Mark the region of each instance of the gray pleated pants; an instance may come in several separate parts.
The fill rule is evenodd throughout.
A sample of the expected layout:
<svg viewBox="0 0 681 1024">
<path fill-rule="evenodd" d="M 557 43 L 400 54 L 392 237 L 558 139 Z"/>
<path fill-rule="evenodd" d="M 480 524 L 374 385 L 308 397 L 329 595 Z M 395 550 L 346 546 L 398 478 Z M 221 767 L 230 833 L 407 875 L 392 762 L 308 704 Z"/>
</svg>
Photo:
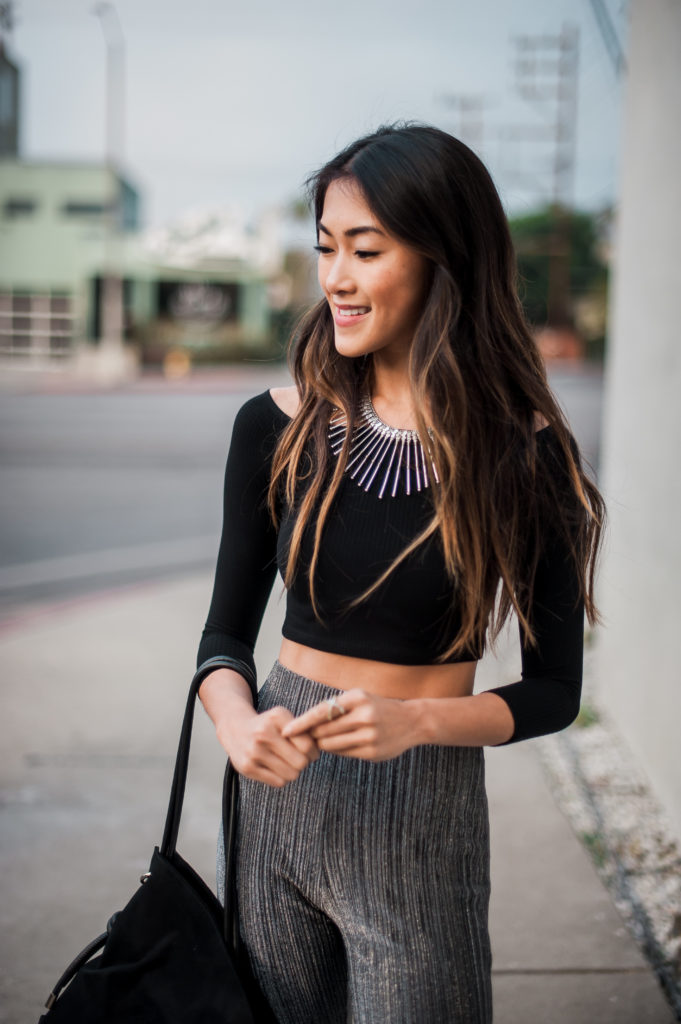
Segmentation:
<svg viewBox="0 0 681 1024">
<path fill-rule="evenodd" d="M 487 922 L 489 895 L 489 836 L 483 748 L 421 745 L 391 760 L 377 763 L 324 753 L 293 782 L 279 790 L 241 777 L 237 854 L 237 877 L 241 931 L 255 974 L 281 1024 L 489 1024 L 492 1019 L 490 972 L 491 956 Z M 297 714 L 339 691 L 295 673 L 276 661 L 259 694 L 259 711 L 282 705 Z M 225 878 L 219 869 L 218 890 L 222 899 Z"/>
</svg>

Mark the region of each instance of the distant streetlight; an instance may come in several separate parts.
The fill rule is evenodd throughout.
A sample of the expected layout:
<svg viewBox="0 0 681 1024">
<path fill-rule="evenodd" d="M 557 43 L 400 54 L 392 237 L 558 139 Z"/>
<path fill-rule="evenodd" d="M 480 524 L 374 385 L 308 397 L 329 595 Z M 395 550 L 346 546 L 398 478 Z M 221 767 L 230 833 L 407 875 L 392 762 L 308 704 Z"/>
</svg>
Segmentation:
<svg viewBox="0 0 681 1024">
<path fill-rule="evenodd" d="M 124 157 L 125 137 L 125 41 L 120 21 L 116 9 L 111 2 L 99 2 L 91 10 L 100 20 L 106 46 L 106 157 L 109 164 L 122 164 Z"/>
<path fill-rule="evenodd" d="M 118 349 L 122 346 L 123 330 L 123 285 L 119 264 L 115 235 L 119 226 L 121 199 L 118 175 L 122 170 L 124 155 L 125 44 L 122 28 L 114 4 L 102 1 L 93 7 L 92 11 L 100 20 L 106 47 L 106 162 L 116 191 L 111 201 L 107 229 L 105 237 L 104 270 L 100 300 L 100 340 L 110 348 Z"/>
</svg>

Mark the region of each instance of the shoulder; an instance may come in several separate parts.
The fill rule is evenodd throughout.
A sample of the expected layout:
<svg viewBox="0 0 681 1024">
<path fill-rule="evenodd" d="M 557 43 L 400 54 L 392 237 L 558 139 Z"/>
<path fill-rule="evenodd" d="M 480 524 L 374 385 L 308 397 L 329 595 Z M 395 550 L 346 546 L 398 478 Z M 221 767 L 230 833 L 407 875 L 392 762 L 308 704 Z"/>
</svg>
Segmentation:
<svg viewBox="0 0 681 1024">
<path fill-rule="evenodd" d="M 235 457 L 240 456 L 247 458 L 267 456 L 271 457 L 278 439 L 291 419 L 274 400 L 270 390 L 265 390 L 243 402 L 236 412 L 232 432 L 231 449 Z"/>
<path fill-rule="evenodd" d="M 279 400 L 275 400 L 274 394 L 283 391 L 289 391 L 289 388 L 276 388 L 266 390 L 244 401 L 237 411 L 235 419 L 235 427 L 250 428 L 255 429 L 259 427 L 265 430 L 270 429 L 273 425 L 278 432 L 291 418 Z"/>
<path fill-rule="evenodd" d="M 552 424 L 535 412 L 534 424 L 535 428 L 532 440 L 525 437 L 522 443 L 524 473 L 529 468 L 528 486 L 536 498 L 541 494 L 545 510 L 558 511 L 557 506 L 580 504 L 578 479 L 582 473 L 582 459 L 578 443 L 570 428 L 558 423 Z"/>
<path fill-rule="evenodd" d="M 294 385 L 285 387 L 277 387 L 269 389 L 269 393 L 270 397 L 276 406 L 289 418 L 293 418 L 297 413 L 300 406 L 300 402 L 297 387 Z"/>
<path fill-rule="evenodd" d="M 541 482 L 538 491 L 542 517 L 548 517 L 554 525 L 559 521 L 566 523 L 569 519 L 574 523 L 580 521 L 584 513 L 582 488 L 583 472 L 582 459 L 578 443 L 570 430 L 561 431 L 552 425 L 548 425 L 536 432 L 536 473 L 535 482 Z"/>
<path fill-rule="evenodd" d="M 544 425 L 536 426 L 535 433 L 537 454 L 540 460 L 557 463 L 567 469 L 569 460 L 564 446 L 566 442 L 572 458 L 577 465 L 581 466 L 580 450 L 577 442 L 573 434 L 569 429 L 563 433 L 563 441 L 554 426 L 544 421 Z"/>
<path fill-rule="evenodd" d="M 536 411 L 534 413 L 534 424 L 535 432 L 539 432 L 549 426 L 549 422 L 540 412 Z"/>
</svg>

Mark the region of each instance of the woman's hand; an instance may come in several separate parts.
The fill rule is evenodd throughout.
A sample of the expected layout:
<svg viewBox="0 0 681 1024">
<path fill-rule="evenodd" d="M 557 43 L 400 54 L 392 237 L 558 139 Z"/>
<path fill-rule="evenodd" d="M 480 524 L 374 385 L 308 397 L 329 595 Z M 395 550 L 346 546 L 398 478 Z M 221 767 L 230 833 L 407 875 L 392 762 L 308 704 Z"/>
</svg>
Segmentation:
<svg viewBox="0 0 681 1024">
<path fill-rule="evenodd" d="M 292 739 L 308 736 L 312 738 L 320 750 L 343 756 L 349 756 L 374 761 L 388 760 L 423 741 L 418 730 L 416 702 L 381 697 L 359 689 L 350 689 L 336 696 L 336 706 L 330 706 L 326 700 L 316 705 L 284 726 L 282 733 L 285 738 Z M 343 715 L 338 710 L 339 706 L 344 709 Z M 334 718 L 329 721 L 329 710 Z"/>
<path fill-rule="evenodd" d="M 318 758 L 319 752 L 316 742 L 310 735 L 283 736 L 283 728 L 295 718 L 285 707 L 275 707 L 258 714 L 254 713 L 236 723 L 230 721 L 230 728 L 217 726 L 217 736 L 236 770 L 247 778 L 279 788 L 296 779 L 307 766 Z"/>
<path fill-rule="evenodd" d="M 250 688 L 244 677 L 235 670 L 221 667 L 206 675 L 199 689 L 199 696 L 216 729 L 217 738 L 237 771 L 248 778 L 279 788 L 297 778 L 307 765 L 318 758 L 319 751 L 313 738 L 307 735 L 285 738 L 282 734 L 283 727 L 293 719 L 292 713 L 283 707 L 272 708 L 260 714 L 256 713 Z"/>
</svg>

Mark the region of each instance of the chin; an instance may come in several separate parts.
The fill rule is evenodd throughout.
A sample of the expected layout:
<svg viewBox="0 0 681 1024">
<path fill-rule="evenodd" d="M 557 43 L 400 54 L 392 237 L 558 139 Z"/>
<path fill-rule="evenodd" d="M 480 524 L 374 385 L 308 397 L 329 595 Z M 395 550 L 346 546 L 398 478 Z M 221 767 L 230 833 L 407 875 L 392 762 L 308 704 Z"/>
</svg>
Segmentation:
<svg viewBox="0 0 681 1024">
<path fill-rule="evenodd" d="M 337 334 L 334 337 L 334 343 L 337 353 L 347 358 L 358 358 L 368 354 L 372 351 L 371 347 L 365 344 L 364 345 L 359 342 L 353 342 L 348 339 L 340 339 Z"/>
</svg>

